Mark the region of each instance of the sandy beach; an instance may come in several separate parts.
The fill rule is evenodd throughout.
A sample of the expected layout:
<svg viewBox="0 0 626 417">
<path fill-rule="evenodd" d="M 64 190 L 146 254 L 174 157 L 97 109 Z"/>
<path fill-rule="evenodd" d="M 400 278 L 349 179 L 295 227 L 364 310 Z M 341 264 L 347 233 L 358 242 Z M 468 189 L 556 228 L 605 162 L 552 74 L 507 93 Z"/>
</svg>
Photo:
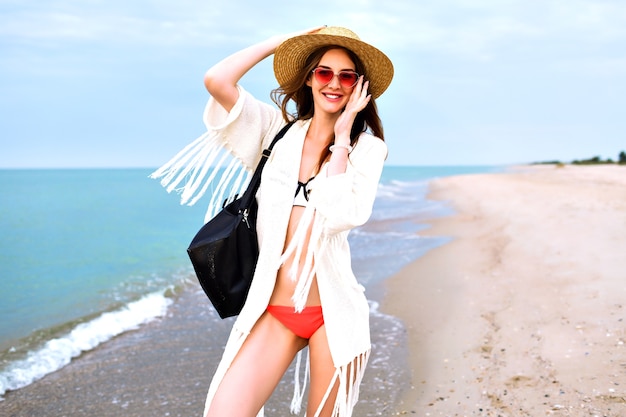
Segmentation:
<svg viewBox="0 0 626 417">
<path fill-rule="evenodd" d="M 433 227 L 419 233 L 453 237 L 452 241 L 429 252 L 387 281 L 382 310 L 401 318 L 406 326 L 413 382 L 396 406 L 393 415 L 442 416 L 626 416 L 626 206 L 626 166 L 554 166 L 519 167 L 503 174 L 473 175 L 444 178 L 432 181 L 430 199 L 448 201 L 456 211 L 455 215 L 427 221 Z"/>
<path fill-rule="evenodd" d="M 432 219 L 413 219 L 431 226 L 418 235 L 445 236 L 451 239 L 368 290 L 368 297 L 381 302 L 380 311 L 388 315 L 372 313 L 372 357 L 361 388 L 361 395 L 354 417 L 403 415 L 432 416 L 536 417 L 541 416 L 626 416 L 626 167 L 614 166 L 519 167 L 505 173 L 466 175 L 433 180 L 429 198 L 447 202 L 456 214 Z M 197 284 L 176 295 L 167 316 L 119 336 L 71 361 L 69 365 L 24 388 L 7 393 L 0 403 L 1 416 L 102 416 L 200 416 L 209 381 L 223 350 L 217 340 L 225 341 L 232 321 L 218 319 Z M 293 376 L 289 372 L 266 407 L 267 416 L 289 415 L 285 405 L 291 400 Z"/>
</svg>

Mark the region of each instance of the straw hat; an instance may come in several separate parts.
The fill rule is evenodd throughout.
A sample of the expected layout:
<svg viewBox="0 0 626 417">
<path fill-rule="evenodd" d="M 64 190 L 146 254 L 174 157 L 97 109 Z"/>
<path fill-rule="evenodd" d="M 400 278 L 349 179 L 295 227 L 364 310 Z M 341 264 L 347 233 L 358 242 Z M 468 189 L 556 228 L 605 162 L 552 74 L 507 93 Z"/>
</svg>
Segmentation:
<svg viewBox="0 0 626 417">
<path fill-rule="evenodd" d="M 276 50 L 274 56 L 274 68 L 275 76 L 279 84 L 283 85 L 294 78 L 302 70 L 309 55 L 321 46 L 334 45 L 345 47 L 355 53 L 362 62 L 365 68 L 365 78 L 370 81 L 369 91 L 373 98 L 379 97 L 387 88 L 391 82 L 394 70 L 390 59 L 378 49 L 360 40 L 357 34 L 348 29 L 340 27 L 326 27 L 314 33 L 293 37 L 283 42 Z"/>
</svg>

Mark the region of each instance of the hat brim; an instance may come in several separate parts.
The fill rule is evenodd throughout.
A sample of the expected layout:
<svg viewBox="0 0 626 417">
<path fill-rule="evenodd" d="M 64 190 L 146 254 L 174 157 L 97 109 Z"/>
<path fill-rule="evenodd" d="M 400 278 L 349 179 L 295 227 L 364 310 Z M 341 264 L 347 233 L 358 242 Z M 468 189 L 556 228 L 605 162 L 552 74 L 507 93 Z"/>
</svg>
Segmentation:
<svg viewBox="0 0 626 417">
<path fill-rule="evenodd" d="M 357 39 L 345 36 L 315 33 L 292 37 L 283 42 L 276 50 L 274 54 L 274 72 L 279 85 L 284 85 L 295 78 L 305 65 L 306 60 L 310 54 L 319 48 L 325 46 L 336 45 L 350 50 L 358 56 L 365 68 L 365 76 L 369 83 L 369 91 L 373 98 L 377 98 L 389 87 L 394 74 L 394 69 L 390 59 L 381 51 L 373 46 Z"/>
</svg>

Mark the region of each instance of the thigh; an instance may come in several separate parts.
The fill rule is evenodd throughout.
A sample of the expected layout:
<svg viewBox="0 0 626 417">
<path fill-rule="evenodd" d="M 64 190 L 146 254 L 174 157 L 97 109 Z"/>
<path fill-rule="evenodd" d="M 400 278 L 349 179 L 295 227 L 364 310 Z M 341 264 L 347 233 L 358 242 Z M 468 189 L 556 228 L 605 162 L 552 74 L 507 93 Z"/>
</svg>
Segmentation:
<svg viewBox="0 0 626 417">
<path fill-rule="evenodd" d="M 334 406 L 338 388 L 338 380 L 333 381 L 336 370 L 331 356 L 326 333 L 325 326 L 321 326 L 309 341 L 310 367 L 310 386 L 308 403 L 307 408 L 307 416 L 316 416 L 317 410 L 328 390 L 331 383 L 334 384 L 330 394 L 326 400 L 322 410 L 319 416 L 330 416 Z"/>
<path fill-rule="evenodd" d="M 266 312 L 261 316 L 248 336 L 220 384 L 212 401 L 207 416 L 255 416 L 269 398 L 298 351 L 305 346 L 306 341 L 294 335 L 272 316 Z"/>
</svg>

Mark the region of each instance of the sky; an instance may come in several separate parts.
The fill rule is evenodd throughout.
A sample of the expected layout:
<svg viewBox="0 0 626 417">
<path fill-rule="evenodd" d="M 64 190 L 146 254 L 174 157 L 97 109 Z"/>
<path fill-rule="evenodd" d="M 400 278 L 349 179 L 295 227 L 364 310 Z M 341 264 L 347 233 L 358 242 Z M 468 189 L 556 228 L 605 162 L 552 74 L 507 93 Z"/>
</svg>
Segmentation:
<svg viewBox="0 0 626 417">
<path fill-rule="evenodd" d="M 0 0 L 0 168 L 158 167 L 203 132 L 202 113 L 208 95 L 201 82 L 206 69 L 229 54 L 268 37 L 326 24 L 347 27 L 390 56 L 396 70 L 389 89 L 377 101 L 389 149 L 388 165 L 502 165 L 553 160 L 568 161 L 596 156 L 615 159 L 626 146 L 626 3 L 622 0 L 357 0 L 338 2 L 175 0 Z M 240 83 L 257 98 L 270 102 L 269 92 L 277 86 L 269 57 L 246 75 Z"/>
</svg>

